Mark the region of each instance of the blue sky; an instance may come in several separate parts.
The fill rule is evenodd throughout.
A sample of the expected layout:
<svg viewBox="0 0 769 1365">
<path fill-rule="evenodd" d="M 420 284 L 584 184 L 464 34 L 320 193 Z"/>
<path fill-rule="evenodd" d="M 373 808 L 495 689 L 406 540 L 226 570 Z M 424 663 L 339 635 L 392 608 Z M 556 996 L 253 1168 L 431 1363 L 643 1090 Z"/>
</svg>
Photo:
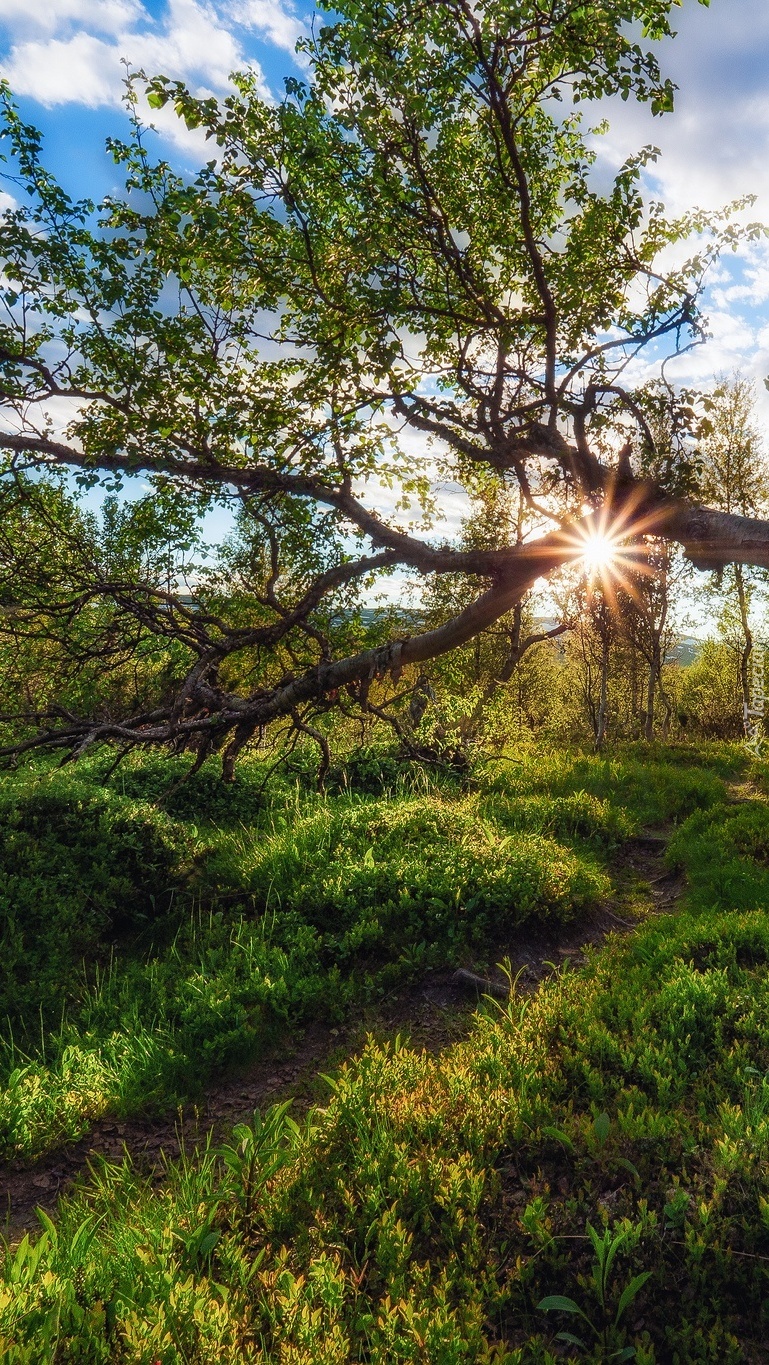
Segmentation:
<svg viewBox="0 0 769 1365">
<path fill-rule="evenodd" d="M 24 114 L 45 132 L 48 160 L 70 193 L 98 198 L 114 186 L 112 166 L 104 153 L 105 137 L 121 133 L 125 125 L 120 105 L 126 61 L 134 68 L 181 78 L 199 93 L 222 94 L 232 70 L 252 66 L 259 74 L 265 92 L 281 93 L 283 77 L 297 70 L 292 53 L 297 39 L 309 23 L 311 6 L 297 9 L 287 0 L 135 0 L 0 0 L 0 68 L 17 96 Z M 202 144 L 167 114 L 152 115 L 164 134 L 167 148 L 181 164 L 195 165 L 201 160 Z"/>
</svg>

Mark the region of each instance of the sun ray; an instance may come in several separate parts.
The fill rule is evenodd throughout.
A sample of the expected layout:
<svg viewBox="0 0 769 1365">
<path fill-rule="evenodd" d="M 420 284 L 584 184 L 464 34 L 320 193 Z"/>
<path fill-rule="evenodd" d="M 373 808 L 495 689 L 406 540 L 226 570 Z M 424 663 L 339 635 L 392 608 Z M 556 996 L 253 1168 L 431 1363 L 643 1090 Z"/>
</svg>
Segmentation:
<svg viewBox="0 0 769 1365">
<path fill-rule="evenodd" d="M 641 512 L 643 493 L 639 491 L 619 507 L 603 506 L 573 536 L 573 559 L 583 570 L 589 592 L 600 591 L 612 614 L 619 615 L 621 610 L 617 594 L 621 594 L 641 605 L 641 580 L 654 575 L 654 569 L 650 562 L 652 547 L 649 538 L 659 534 L 660 526 L 659 512 Z"/>
</svg>

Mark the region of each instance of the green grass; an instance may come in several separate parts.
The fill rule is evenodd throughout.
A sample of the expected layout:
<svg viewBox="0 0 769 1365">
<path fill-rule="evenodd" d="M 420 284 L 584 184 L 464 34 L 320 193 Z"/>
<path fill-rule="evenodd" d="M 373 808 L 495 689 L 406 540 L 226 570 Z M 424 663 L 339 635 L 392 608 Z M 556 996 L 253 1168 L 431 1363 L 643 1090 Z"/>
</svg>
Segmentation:
<svg viewBox="0 0 769 1365">
<path fill-rule="evenodd" d="M 268 868 L 280 867 L 284 914 L 310 888 L 312 840 L 333 861 L 343 893 L 360 848 L 375 848 L 370 885 L 382 892 L 377 865 L 410 868 L 411 848 L 462 848 L 480 867 L 482 846 L 495 849 L 489 863 L 556 838 L 583 876 L 594 876 L 638 823 L 677 822 L 669 857 L 689 873 L 690 896 L 678 917 L 651 917 L 630 937 L 610 939 L 581 969 L 555 974 L 536 994 L 480 1014 L 468 1038 L 436 1057 L 397 1043 L 369 1045 L 329 1078 L 329 1101 L 297 1125 L 283 1107 L 237 1130 L 227 1147 L 183 1158 L 158 1189 L 126 1163 L 103 1167 L 37 1236 L 8 1252 L 0 1292 L 0 1358 L 5 1362 L 243 1362 L 338 1365 L 349 1361 L 552 1365 L 557 1360 L 713 1363 L 756 1362 L 769 1335 L 769 909 L 763 894 L 769 811 L 761 800 L 730 806 L 723 781 L 746 773 L 739 751 L 721 749 L 684 764 L 670 753 L 630 750 L 610 760 L 540 755 L 511 775 L 483 777 L 470 795 L 434 795 L 411 811 L 409 798 L 301 808 L 261 842 L 231 831 L 217 856 L 239 860 L 248 894 L 257 896 Z M 491 907 L 500 887 L 489 873 L 483 893 Z M 321 918 L 327 892 L 316 888 L 313 914 Z M 280 831 L 302 826 L 288 853 Z M 379 963 L 369 943 L 357 965 Z"/>
<path fill-rule="evenodd" d="M 0 796 L 0 870 L 7 872 L 0 900 L 0 1008 L 9 1021 L 0 1052 L 0 1156 L 32 1156 L 82 1135 L 98 1117 L 168 1110 L 199 1093 L 209 1076 L 268 1051 L 277 1037 L 313 1021 L 338 1022 L 353 1007 L 373 1003 L 426 969 L 492 963 L 510 934 L 526 922 L 569 921 L 606 896 L 611 888 L 604 867 L 607 852 L 631 832 L 631 819 L 585 791 L 552 799 L 485 789 L 462 793 L 453 785 L 401 783 L 390 796 L 349 791 L 325 798 L 295 787 L 264 793 L 264 765 L 245 763 L 238 793 L 211 793 L 211 773 L 203 772 L 185 799 L 198 821 L 184 820 L 180 787 L 173 816 L 146 798 L 163 792 L 156 761 L 121 769 L 109 789 L 102 787 L 103 763 L 64 773 L 33 772 L 8 780 Z M 234 818 L 241 808 L 253 811 L 250 824 Z"/>
</svg>

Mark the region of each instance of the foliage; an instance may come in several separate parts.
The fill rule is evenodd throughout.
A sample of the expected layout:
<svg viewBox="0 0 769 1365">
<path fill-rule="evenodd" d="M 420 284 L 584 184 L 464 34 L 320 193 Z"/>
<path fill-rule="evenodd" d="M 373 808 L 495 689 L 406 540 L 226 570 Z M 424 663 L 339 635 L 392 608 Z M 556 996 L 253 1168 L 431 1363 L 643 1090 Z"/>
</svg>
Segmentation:
<svg viewBox="0 0 769 1365">
<path fill-rule="evenodd" d="M 737 738 L 742 728 L 740 684 L 738 661 L 732 649 L 723 641 L 709 640 L 704 642 L 697 659 L 680 673 L 679 706 L 687 731 L 691 730 L 695 735 L 713 739 Z"/>
<path fill-rule="evenodd" d="M 762 235 L 730 209 L 670 217 L 644 191 L 651 147 L 628 158 L 609 181 L 595 170 L 603 124 L 591 128 L 582 111 L 615 95 L 661 114 L 672 109 L 673 85 L 660 70 L 654 43 L 669 34 L 677 0 L 591 0 L 583 5 L 485 0 L 479 13 L 463 0 L 338 0 L 304 45 L 305 80 L 289 79 L 281 100 L 264 99 L 253 71 L 239 74 L 221 103 L 158 75 L 144 84 L 151 108 L 167 107 L 211 140 L 217 154 L 193 177 L 154 159 L 138 112 L 141 75 L 127 83 L 128 133 L 108 146 L 125 187 L 99 204 L 72 201 L 45 168 L 40 133 L 25 123 L 6 88 L 0 93 L 0 140 L 21 194 L 0 216 L 0 440 L 3 494 L 13 507 L 6 579 L 23 578 L 20 600 L 8 602 L 7 635 L 23 638 L 35 662 L 66 659 L 65 699 L 52 696 L 51 669 L 8 714 L 14 741 L 74 751 L 99 741 L 222 755 L 225 777 L 248 742 L 275 725 L 316 742 L 328 768 L 327 712 L 399 719 L 397 707 L 420 686 L 423 665 L 459 650 L 453 669 L 478 688 L 463 712 L 455 689 L 442 728 L 465 739 L 478 729 L 478 709 L 530 638 L 516 618 L 534 584 L 581 560 L 585 538 L 607 524 L 637 548 L 643 537 L 671 537 L 707 566 L 765 555 L 761 534 L 717 514 L 669 497 L 692 492 L 689 460 L 651 459 L 648 391 L 628 388 L 628 359 L 642 351 L 660 358 L 704 335 L 698 305 L 708 271 L 722 251 Z M 371 639 L 361 615 L 365 597 L 396 571 L 432 585 L 433 631 L 413 619 Z M 486 508 L 486 531 L 459 544 L 426 534 L 436 519 L 435 472 Z M 68 501 L 52 474 L 64 468 L 112 493 L 142 470 L 152 490 L 133 504 L 109 501 L 101 528 Z M 204 573 L 199 518 L 217 502 L 237 509 L 237 532 Z M 107 659 L 114 685 L 99 706 L 97 661 Z M 54 401 L 68 416 L 55 437 L 46 418 Z M 59 529 L 64 573 L 52 573 Z M 194 573 L 194 602 L 179 590 Z M 131 677 L 131 641 L 142 665 Z M 42 538 L 22 533 L 44 522 Z"/>
<path fill-rule="evenodd" d="M 88 783 L 82 776 L 33 774 L 28 779 L 6 779 L 0 792 L 0 1014 L 29 1017 L 44 1002 L 48 1017 L 57 1014 L 83 958 L 97 959 L 125 934 L 135 935 L 170 915 L 175 895 L 191 882 L 198 850 L 195 828 L 184 827 L 146 803 L 123 800 Z"/>
</svg>

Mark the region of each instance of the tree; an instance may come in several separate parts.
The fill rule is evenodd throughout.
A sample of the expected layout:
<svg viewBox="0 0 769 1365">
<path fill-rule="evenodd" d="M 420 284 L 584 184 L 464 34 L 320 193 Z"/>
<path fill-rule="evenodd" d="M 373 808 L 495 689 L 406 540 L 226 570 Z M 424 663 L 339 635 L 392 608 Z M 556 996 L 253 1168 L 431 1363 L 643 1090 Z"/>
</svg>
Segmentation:
<svg viewBox="0 0 769 1365">
<path fill-rule="evenodd" d="M 490 707 L 500 690 L 507 688 L 529 651 L 564 634 L 569 628 L 568 619 L 549 626 L 535 621 L 533 595 L 529 592 L 517 601 L 511 611 L 463 647 L 457 647 L 438 671 L 436 680 L 445 697 L 444 713 L 435 715 L 439 739 L 450 736 L 456 752 L 463 755 L 479 738 L 490 720 L 500 739 L 509 732 L 510 724 L 504 721 L 504 707 Z M 492 473 L 474 489 L 471 514 L 464 519 L 458 547 L 465 552 L 494 549 L 501 543 L 524 545 L 531 512 L 519 487 L 514 491 Z M 425 623 L 433 628 L 453 619 L 477 597 L 477 582 L 470 575 L 437 575 L 424 595 Z M 450 721 L 445 711 L 453 713 Z"/>
<path fill-rule="evenodd" d="M 641 705 L 633 710 L 641 717 L 644 737 L 648 742 L 654 738 L 656 703 L 658 696 L 663 708 L 663 735 L 668 736 L 674 707 L 663 683 L 665 659 L 675 640 L 675 632 L 671 624 L 671 612 L 680 589 L 691 575 L 679 550 L 666 538 L 653 535 L 644 537 L 643 560 L 631 568 L 621 593 L 622 632 L 630 647 L 633 671 L 639 655 L 645 670 L 645 694 Z M 701 468 L 697 456 L 697 441 L 707 420 L 702 409 L 710 406 L 710 397 L 675 389 L 663 380 L 648 384 L 639 397 L 647 426 L 646 438 L 641 447 L 638 460 L 640 472 L 657 485 L 688 494 L 696 487 Z M 630 690 L 635 693 L 635 678 Z"/>
<path fill-rule="evenodd" d="M 58 480 L 32 480 L 18 473 L 0 480 L 0 683 L 5 714 L 0 717 L 14 735 L 35 746 L 40 737 L 37 728 L 41 719 L 55 727 L 84 713 L 106 719 L 111 712 L 132 711 L 158 698 L 171 699 L 195 658 L 186 638 L 197 627 L 197 616 L 173 591 L 195 546 L 195 523 L 188 509 L 148 495 L 122 507 L 112 495 L 105 500 L 100 516 L 86 511 Z M 124 609 L 125 593 L 135 608 L 130 613 Z"/>
<path fill-rule="evenodd" d="M 712 506 L 749 516 L 764 516 L 769 505 L 769 470 L 762 438 L 755 421 L 755 389 L 750 381 L 738 374 L 729 379 L 722 378 L 707 402 L 706 424 L 700 450 L 701 464 L 700 476 L 702 496 Z M 757 584 L 740 562 L 734 562 L 727 571 L 727 596 L 722 609 L 722 623 L 727 635 L 737 636 L 735 647 L 737 653 L 741 695 L 746 720 L 750 701 L 750 659 L 753 648 L 753 637 L 750 624 L 750 602 Z M 719 575 L 717 590 L 723 592 L 723 575 Z"/>
<path fill-rule="evenodd" d="M 248 611 L 205 611 L 183 621 L 148 579 L 97 588 L 120 615 L 166 635 L 174 620 L 193 661 L 171 699 L 109 716 L 73 715 L 43 741 L 67 749 L 103 740 L 224 751 L 227 772 L 252 734 L 278 717 L 312 729 L 314 715 L 337 702 L 365 707 L 372 679 L 421 665 L 470 641 L 512 611 L 535 582 L 578 558 L 595 530 L 637 544 L 646 533 L 677 540 L 698 567 L 769 562 L 769 526 L 763 520 L 707 509 L 640 471 L 636 457 L 650 434 L 641 406 L 622 378 L 630 357 L 651 346 L 675 352 L 703 335 L 698 305 L 708 266 L 741 236 L 728 213 L 669 218 L 641 192 L 650 148 L 627 161 L 606 193 L 595 185 L 581 107 L 613 93 L 643 102 L 660 115 L 672 107 L 674 90 L 643 43 L 669 34 L 673 0 L 343 0 L 307 47 L 308 81 L 288 81 L 282 101 L 267 105 L 247 73 L 220 105 L 161 78 L 148 83 L 151 104 L 172 104 L 189 126 L 203 128 L 217 154 L 192 182 L 150 159 L 132 85 L 133 136 L 109 147 L 126 176 L 127 196 L 94 205 L 71 202 L 43 167 L 39 135 L 23 123 L 6 94 L 2 135 L 25 202 L 2 217 L 1 443 L 13 471 L 64 466 L 86 484 L 145 472 L 158 492 L 198 508 L 218 498 L 239 501 L 263 544 Z M 351 653 L 336 650 L 322 619 L 339 595 L 398 568 L 425 578 L 463 573 L 479 585 L 471 601 L 441 625 Z M 461 483 L 488 469 L 519 490 L 536 525 L 526 542 L 465 549 L 448 547 L 384 511 L 376 490 L 395 489 L 398 507 L 429 511 L 432 461 L 439 457 Z M 224 684 L 239 653 L 255 660 L 251 686 L 237 691 Z M 689 263 L 667 269 L 662 254 L 693 236 L 698 242 Z M 415 455 L 416 438 L 432 440 L 433 454 Z M 612 456 L 614 428 L 631 442 Z"/>
<path fill-rule="evenodd" d="M 640 654 L 646 666 L 646 692 L 643 710 L 643 731 L 646 741 L 654 739 L 655 707 L 658 694 L 664 710 L 663 733 L 667 736 L 674 708 L 663 686 L 663 671 L 666 655 L 674 643 L 675 635 L 670 622 L 671 607 L 681 570 L 675 565 L 667 541 L 660 539 L 652 541 L 647 548 L 644 568 L 646 572 L 637 576 L 633 585 L 635 590 L 624 616 L 624 625 L 632 645 Z"/>
</svg>

